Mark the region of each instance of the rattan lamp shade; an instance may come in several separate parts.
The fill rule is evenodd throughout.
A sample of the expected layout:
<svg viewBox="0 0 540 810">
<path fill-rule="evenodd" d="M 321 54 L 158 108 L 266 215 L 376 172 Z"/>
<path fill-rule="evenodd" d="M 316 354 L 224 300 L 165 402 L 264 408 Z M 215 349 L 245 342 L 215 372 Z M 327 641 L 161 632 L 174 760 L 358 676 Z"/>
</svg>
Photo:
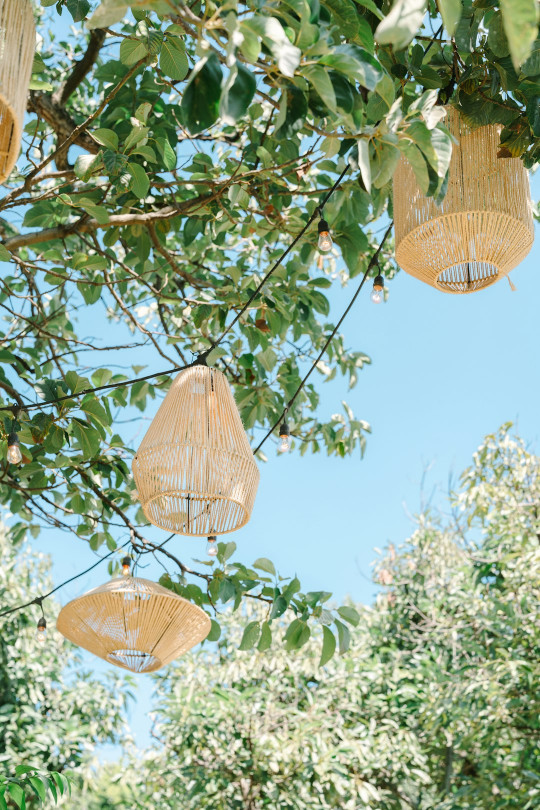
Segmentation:
<svg viewBox="0 0 540 810">
<path fill-rule="evenodd" d="M 433 199 L 424 196 L 417 185 L 412 168 L 405 158 L 401 158 L 394 177 L 394 214 L 397 263 L 408 273 L 442 291 L 453 293 L 468 293 L 489 286 L 512 270 L 530 251 L 534 236 L 528 173 L 519 159 L 498 158 L 500 126 L 490 125 L 471 130 L 454 108 L 448 108 L 445 123 L 459 143 L 453 145 L 447 194 L 438 207 Z"/>
<path fill-rule="evenodd" d="M 247 523 L 251 515 L 259 480 L 259 472 L 228 381 L 219 370 L 197 365 L 184 370 L 178 374 L 150 426 L 133 460 L 133 473 L 141 505 L 145 515 L 151 523 L 170 532 L 195 536 L 217 535 L 237 530 Z"/>
<path fill-rule="evenodd" d="M 99 657 L 118 666 L 136 673 L 145 673 L 155 671 L 176 658 L 203 640 L 209 633 L 211 625 L 210 619 L 202 609 L 156 583 L 145 579 L 127 576 L 114 579 L 70 602 L 61 610 L 57 622 L 57 629 L 69 640 Z"/>
<path fill-rule="evenodd" d="M 13 168 L 19 155 L 24 116 L 26 109 L 27 97 L 35 47 L 36 35 L 31 0 L 0 0 L 0 183 L 4 182 Z"/>
</svg>

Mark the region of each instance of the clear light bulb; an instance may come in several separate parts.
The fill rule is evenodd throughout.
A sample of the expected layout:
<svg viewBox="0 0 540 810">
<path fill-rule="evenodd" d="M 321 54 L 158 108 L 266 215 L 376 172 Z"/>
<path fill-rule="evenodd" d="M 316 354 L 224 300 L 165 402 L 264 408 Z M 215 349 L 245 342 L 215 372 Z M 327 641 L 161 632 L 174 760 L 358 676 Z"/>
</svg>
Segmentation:
<svg viewBox="0 0 540 810">
<path fill-rule="evenodd" d="M 371 293 L 370 297 L 372 302 L 375 304 L 378 304 L 384 301 L 384 295 L 382 290 L 378 290 L 374 289 Z"/>
<path fill-rule="evenodd" d="M 42 618 L 37 622 L 36 639 L 40 644 L 44 645 L 46 641 L 47 634 L 46 619 Z"/>
<path fill-rule="evenodd" d="M 328 231 L 323 231 L 319 233 L 318 246 L 319 250 L 323 252 L 327 252 L 331 250 L 333 243 L 332 239 Z"/>
<path fill-rule="evenodd" d="M 216 537 L 213 536 L 208 538 L 208 541 L 206 549 L 207 555 L 211 557 L 216 557 L 218 552 L 216 540 Z"/>
<path fill-rule="evenodd" d="M 22 460 L 22 454 L 20 448 L 17 433 L 13 432 L 9 434 L 7 441 L 8 446 L 7 455 L 7 459 L 9 463 L 15 464 L 19 464 Z"/>
<path fill-rule="evenodd" d="M 370 296 L 371 300 L 374 304 L 380 304 L 384 299 L 384 277 L 379 273 L 375 278 L 373 284 L 373 289 Z"/>
<path fill-rule="evenodd" d="M 280 452 L 288 452 L 290 448 L 290 444 L 289 435 L 282 435 L 281 437 L 280 435 L 281 443 L 279 448 Z"/>
<path fill-rule="evenodd" d="M 321 218 L 318 224 L 318 247 L 321 252 L 327 252 L 331 250 L 333 244 L 328 223 L 325 219 Z"/>
</svg>

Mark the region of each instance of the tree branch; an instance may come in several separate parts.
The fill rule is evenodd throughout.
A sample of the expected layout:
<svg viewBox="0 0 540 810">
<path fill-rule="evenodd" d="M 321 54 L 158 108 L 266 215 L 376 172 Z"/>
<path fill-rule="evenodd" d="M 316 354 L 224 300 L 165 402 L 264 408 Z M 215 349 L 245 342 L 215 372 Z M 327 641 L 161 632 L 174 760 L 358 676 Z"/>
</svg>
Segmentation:
<svg viewBox="0 0 540 810">
<path fill-rule="evenodd" d="M 75 62 L 73 70 L 66 80 L 52 95 L 52 100 L 53 104 L 63 106 L 71 95 L 82 82 L 97 60 L 102 46 L 106 37 L 106 31 L 103 29 L 92 29 L 90 35 L 86 51 L 81 60 Z"/>
</svg>

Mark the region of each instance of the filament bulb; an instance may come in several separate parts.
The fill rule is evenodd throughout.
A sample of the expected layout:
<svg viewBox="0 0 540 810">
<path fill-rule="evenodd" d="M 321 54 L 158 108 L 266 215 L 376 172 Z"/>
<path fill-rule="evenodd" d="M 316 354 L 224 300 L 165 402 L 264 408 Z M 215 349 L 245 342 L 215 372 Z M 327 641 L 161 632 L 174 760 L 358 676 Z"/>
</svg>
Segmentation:
<svg viewBox="0 0 540 810">
<path fill-rule="evenodd" d="M 38 620 L 36 634 L 37 641 L 42 644 L 45 644 L 46 640 L 47 630 L 47 625 L 46 621 L 44 617 L 43 617 Z"/>
<path fill-rule="evenodd" d="M 381 303 L 384 299 L 384 278 L 380 274 L 375 277 L 373 285 L 373 289 L 370 296 L 372 302 L 376 304 Z"/>
<path fill-rule="evenodd" d="M 11 433 L 8 437 L 8 442 L 7 459 L 9 463 L 15 464 L 19 464 L 22 460 L 22 454 L 20 448 L 18 437 L 16 433 Z"/>
<path fill-rule="evenodd" d="M 217 546 L 217 540 L 216 536 L 209 536 L 208 539 L 206 551 L 208 556 L 213 557 L 217 556 L 218 551 Z"/>
<path fill-rule="evenodd" d="M 290 430 L 287 422 L 283 421 L 279 432 L 279 436 L 281 443 L 279 448 L 280 452 L 287 452 L 290 448 Z"/>
<path fill-rule="evenodd" d="M 125 577 L 130 575 L 131 565 L 131 558 L 127 557 L 126 557 L 122 559 L 122 573 Z"/>
<path fill-rule="evenodd" d="M 327 252 L 331 250 L 333 243 L 330 233 L 328 223 L 325 219 L 321 218 L 318 225 L 318 246 L 319 250 L 323 252 Z"/>
</svg>

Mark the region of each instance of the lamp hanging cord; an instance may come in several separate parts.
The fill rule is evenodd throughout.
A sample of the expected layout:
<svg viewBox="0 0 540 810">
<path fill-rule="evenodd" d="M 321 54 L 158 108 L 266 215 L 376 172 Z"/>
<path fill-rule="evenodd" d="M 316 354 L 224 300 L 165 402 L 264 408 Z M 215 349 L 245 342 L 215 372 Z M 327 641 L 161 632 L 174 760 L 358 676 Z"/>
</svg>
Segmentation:
<svg viewBox="0 0 540 810">
<path fill-rule="evenodd" d="M 391 222 L 386 231 L 376 251 L 373 255 L 366 269 L 358 287 L 345 310 L 331 333 L 325 342 L 322 349 L 306 374 L 292 397 L 288 402 L 278 418 L 261 441 L 253 451 L 254 455 L 258 453 L 262 446 L 284 419 L 320 360 L 324 354 L 355 302 L 362 289 L 371 269 L 377 264 L 378 257 L 393 227 L 393 222 Z"/>
</svg>

